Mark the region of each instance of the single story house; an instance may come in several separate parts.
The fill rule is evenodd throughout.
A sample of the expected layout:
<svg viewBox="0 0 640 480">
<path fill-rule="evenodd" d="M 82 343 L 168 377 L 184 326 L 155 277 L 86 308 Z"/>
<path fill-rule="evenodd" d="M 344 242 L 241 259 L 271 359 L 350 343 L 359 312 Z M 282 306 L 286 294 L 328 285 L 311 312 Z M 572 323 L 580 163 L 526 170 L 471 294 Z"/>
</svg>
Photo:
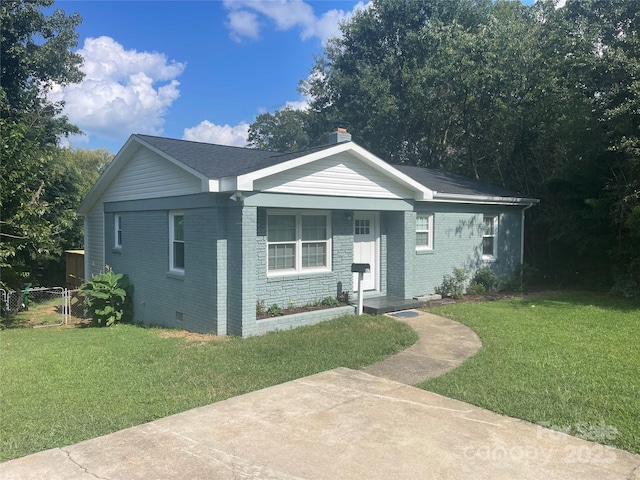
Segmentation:
<svg viewBox="0 0 640 480">
<path fill-rule="evenodd" d="M 352 263 L 369 263 L 371 269 L 364 276 L 365 299 L 385 296 L 408 299 L 431 293 L 456 266 L 472 271 L 487 265 L 500 275 L 511 275 L 522 261 L 524 214 L 537 200 L 453 174 L 423 168 L 389 164 L 353 142 L 349 133 L 341 129 L 331 134 L 329 144 L 301 152 L 281 153 L 133 134 L 85 198 L 78 211 L 85 221 L 85 274 L 89 279 L 109 265 L 115 272 L 128 274 L 134 287 L 135 321 L 216 334 L 247 336 L 289 326 L 282 316 L 272 324 L 256 318 L 256 304 L 303 305 L 344 292 L 355 292 L 358 275 L 351 272 Z"/>
</svg>

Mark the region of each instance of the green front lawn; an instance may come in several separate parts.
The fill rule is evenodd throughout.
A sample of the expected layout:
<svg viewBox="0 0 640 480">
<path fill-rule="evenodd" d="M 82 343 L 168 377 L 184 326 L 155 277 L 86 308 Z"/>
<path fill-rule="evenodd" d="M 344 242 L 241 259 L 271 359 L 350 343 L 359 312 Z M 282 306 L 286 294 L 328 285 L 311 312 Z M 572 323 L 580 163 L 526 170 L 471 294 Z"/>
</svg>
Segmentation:
<svg viewBox="0 0 640 480">
<path fill-rule="evenodd" d="M 450 305 L 431 309 L 433 313 L 457 320 L 471 327 L 482 340 L 483 348 L 459 368 L 443 376 L 423 383 L 420 387 L 510 416 L 545 425 L 585 438 L 640 453 L 640 304 L 593 294 L 568 293 L 543 295 L 491 302 Z"/>
<path fill-rule="evenodd" d="M 341 366 L 357 369 L 404 349 L 418 340 L 415 332 L 404 324 L 383 316 L 351 316 L 313 326 L 246 339 L 194 335 L 184 336 L 176 331 L 123 324 L 108 328 L 86 328 L 8 329 L 0 332 L 0 461 L 18 457 L 42 450 L 70 444 L 241 394 Z"/>
</svg>

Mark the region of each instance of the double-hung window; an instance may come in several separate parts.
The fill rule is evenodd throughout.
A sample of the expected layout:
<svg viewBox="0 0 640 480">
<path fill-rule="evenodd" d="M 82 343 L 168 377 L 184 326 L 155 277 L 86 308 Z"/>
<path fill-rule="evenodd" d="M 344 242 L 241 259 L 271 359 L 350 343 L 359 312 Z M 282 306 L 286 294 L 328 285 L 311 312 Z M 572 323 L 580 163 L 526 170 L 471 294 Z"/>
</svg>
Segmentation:
<svg viewBox="0 0 640 480">
<path fill-rule="evenodd" d="M 324 270 L 330 270 L 331 251 L 330 214 L 326 212 L 319 212 L 311 211 L 307 212 L 273 211 L 267 214 L 267 268 L 269 273 L 288 273 Z"/>
<path fill-rule="evenodd" d="M 495 260 L 497 257 L 497 242 L 498 220 L 498 215 L 483 215 L 483 234 L 482 251 L 483 259 L 488 260 Z"/>
<path fill-rule="evenodd" d="M 185 253 L 184 230 L 184 216 L 183 212 L 173 211 L 175 212 L 170 212 L 169 233 L 170 270 L 176 272 L 184 273 L 185 263 Z"/>
<path fill-rule="evenodd" d="M 416 217 L 416 250 L 420 251 L 433 250 L 433 214 L 429 213 L 418 213 Z"/>
<path fill-rule="evenodd" d="M 118 249 L 122 249 L 122 218 L 120 214 L 114 214 L 114 248 Z"/>
</svg>

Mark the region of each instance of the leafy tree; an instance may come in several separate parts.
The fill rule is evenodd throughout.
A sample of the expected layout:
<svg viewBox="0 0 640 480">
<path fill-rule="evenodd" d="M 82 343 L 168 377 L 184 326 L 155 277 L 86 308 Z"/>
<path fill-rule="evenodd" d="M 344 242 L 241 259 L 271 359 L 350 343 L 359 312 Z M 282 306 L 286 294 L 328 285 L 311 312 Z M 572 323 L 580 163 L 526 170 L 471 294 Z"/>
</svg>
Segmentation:
<svg viewBox="0 0 640 480">
<path fill-rule="evenodd" d="M 330 130 L 324 117 L 311 110 L 295 110 L 286 108 L 277 111 L 273 114 L 267 113 L 259 115 L 249 129 L 248 142 L 248 147 L 281 152 L 291 152 L 304 150 L 322 144 Z"/>
<path fill-rule="evenodd" d="M 543 199 L 541 205 L 530 212 L 528 260 L 549 276 L 574 281 L 576 272 L 596 283 L 609 284 L 608 274 L 617 272 L 625 285 L 640 285 L 640 114 L 640 23 L 636 3 L 625 0 L 569 0 L 564 8 L 556 8 L 554 0 L 541 0 L 530 6 L 507 0 L 372 0 L 371 6 L 358 12 L 342 28 L 343 36 L 330 42 L 313 67 L 312 74 L 300 89 L 311 98 L 309 116 L 318 125 L 328 125 L 333 118 L 347 121 L 360 144 L 392 162 L 434 167 L 468 175 Z M 276 111 L 262 137 L 288 149 L 285 138 L 306 138 L 312 144 L 308 122 L 278 122 Z"/>
<path fill-rule="evenodd" d="M 61 9 L 47 17 L 42 11 L 53 4 L 53 0 L 34 0 L 28 1 L 6 0 L 0 4 L 0 63 L 1 75 L 0 98 L 0 146 L 2 154 L 0 169 L 0 206 L 2 210 L 0 260 L 2 271 L 2 283 L 15 288 L 32 273 L 30 267 L 34 258 L 52 253 L 56 247 L 56 237 L 64 225 L 53 213 L 50 190 L 55 150 L 60 137 L 78 131 L 61 113 L 63 105 L 49 100 L 46 95 L 54 84 L 63 85 L 80 81 L 83 75 L 79 68 L 83 58 L 69 50 L 77 44 L 75 29 L 81 21 L 77 14 L 67 17 Z"/>
</svg>

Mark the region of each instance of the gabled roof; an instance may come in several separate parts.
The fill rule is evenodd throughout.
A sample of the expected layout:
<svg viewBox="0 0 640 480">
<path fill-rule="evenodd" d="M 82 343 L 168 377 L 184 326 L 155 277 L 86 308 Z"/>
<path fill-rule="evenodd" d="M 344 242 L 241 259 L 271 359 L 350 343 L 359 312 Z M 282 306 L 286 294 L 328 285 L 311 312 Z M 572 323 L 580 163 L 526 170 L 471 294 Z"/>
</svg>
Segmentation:
<svg viewBox="0 0 640 480">
<path fill-rule="evenodd" d="M 156 153 L 200 180 L 203 192 L 218 192 L 253 191 L 255 181 L 338 154 L 347 153 L 414 193 L 414 199 L 418 201 L 429 201 L 518 204 L 532 204 L 538 201 L 507 190 L 443 171 L 400 165 L 391 165 L 351 141 L 326 145 L 294 153 L 286 153 L 227 146 L 138 134 L 131 136 L 81 204 L 79 213 L 84 214 L 90 209 L 139 148 L 146 148 Z"/>
<path fill-rule="evenodd" d="M 162 152 L 207 177 L 211 179 L 228 177 L 241 175 L 268 167 L 315 152 L 325 150 L 335 145 L 326 145 L 312 149 L 294 153 L 286 154 L 278 152 L 212 144 L 199 142 L 136 134 L 134 137 Z"/>
</svg>

